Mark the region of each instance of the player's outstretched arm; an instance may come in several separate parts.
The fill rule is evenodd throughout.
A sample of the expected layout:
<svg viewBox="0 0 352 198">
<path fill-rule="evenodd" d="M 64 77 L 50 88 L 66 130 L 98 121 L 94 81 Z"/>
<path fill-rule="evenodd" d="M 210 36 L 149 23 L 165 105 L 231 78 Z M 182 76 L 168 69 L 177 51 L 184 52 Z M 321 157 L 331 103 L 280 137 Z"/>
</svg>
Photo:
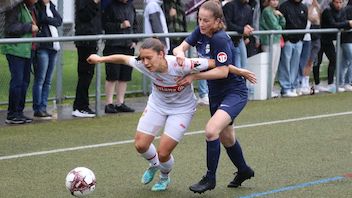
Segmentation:
<svg viewBox="0 0 352 198">
<path fill-rule="evenodd" d="M 252 72 L 246 69 L 239 68 L 235 66 L 231 65 L 229 65 L 229 72 L 235 74 L 239 76 L 242 76 L 246 79 L 250 81 L 251 83 L 255 84 L 257 80 L 255 74 Z"/>
<path fill-rule="evenodd" d="M 133 56 L 118 54 L 106 56 L 100 56 L 96 54 L 92 54 L 87 58 L 87 62 L 91 64 L 105 63 L 109 63 L 122 64 L 129 65 L 129 59 Z"/>
</svg>

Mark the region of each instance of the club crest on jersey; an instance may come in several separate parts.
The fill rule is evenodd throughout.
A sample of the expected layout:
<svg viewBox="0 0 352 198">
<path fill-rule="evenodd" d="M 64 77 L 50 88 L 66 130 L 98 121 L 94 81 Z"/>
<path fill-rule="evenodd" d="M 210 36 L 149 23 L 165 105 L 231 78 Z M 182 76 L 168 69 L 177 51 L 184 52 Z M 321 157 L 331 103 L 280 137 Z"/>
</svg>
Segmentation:
<svg viewBox="0 0 352 198">
<path fill-rule="evenodd" d="M 217 55 L 217 60 L 221 63 L 223 63 L 227 61 L 227 54 L 223 52 L 219 52 Z"/>
</svg>

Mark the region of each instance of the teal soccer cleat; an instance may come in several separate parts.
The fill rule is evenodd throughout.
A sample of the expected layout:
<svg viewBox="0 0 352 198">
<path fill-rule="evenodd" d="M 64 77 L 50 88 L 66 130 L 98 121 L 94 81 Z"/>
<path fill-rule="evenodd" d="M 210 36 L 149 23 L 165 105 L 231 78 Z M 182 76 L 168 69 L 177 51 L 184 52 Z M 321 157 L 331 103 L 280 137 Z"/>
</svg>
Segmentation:
<svg viewBox="0 0 352 198">
<path fill-rule="evenodd" d="M 144 173 L 142 177 L 141 181 L 143 184 L 147 184 L 151 182 L 153 179 L 155 175 L 155 174 L 159 168 L 157 167 L 149 167 Z"/>
<path fill-rule="evenodd" d="M 170 183 L 171 181 L 169 177 L 167 178 L 160 178 L 160 180 L 150 189 L 153 191 L 165 191 Z"/>
</svg>

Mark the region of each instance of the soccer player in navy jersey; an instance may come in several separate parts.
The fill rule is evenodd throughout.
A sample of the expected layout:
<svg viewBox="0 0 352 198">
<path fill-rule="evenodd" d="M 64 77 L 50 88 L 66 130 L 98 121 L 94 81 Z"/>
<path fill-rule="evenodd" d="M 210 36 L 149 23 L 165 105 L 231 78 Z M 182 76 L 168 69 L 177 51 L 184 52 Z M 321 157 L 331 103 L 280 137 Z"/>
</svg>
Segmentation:
<svg viewBox="0 0 352 198">
<path fill-rule="evenodd" d="M 141 181 L 144 185 L 150 183 L 153 179 L 157 171 L 160 170 L 160 180 L 152 187 L 151 191 L 162 191 L 166 190 L 170 182 L 169 172 L 171 172 L 174 162 L 174 158 L 171 153 L 181 140 L 191 121 L 196 108 L 196 99 L 193 90 L 193 86 L 185 86 L 177 84 L 177 80 L 190 73 L 201 71 L 215 67 L 215 61 L 210 59 L 200 58 L 186 59 L 182 67 L 177 64 L 176 56 L 165 55 L 164 46 L 159 39 L 151 38 L 147 38 L 142 44 L 139 51 L 139 57 L 129 56 L 130 55 L 117 54 L 101 57 L 95 54 L 90 55 L 87 60 L 89 64 L 95 64 L 105 62 L 128 65 L 136 69 L 151 78 L 153 86 L 152 92 L 149 98 L 144 112 L 139 121 L 135 138 L 135 147 L 138 153 L 149 162 L 149 166 L 143 175 Z M 161 136 L 158 148 L 152 143 L 156 136 L 163 127 L 165 131 Z M 231 66 L 229 70 L 236 73 L 238 68 Z"/>
<path fill-rule="evenodd" d="M 178 57 L 179 64 L 183 64 L 184 52 L 194 45 L 201 45 L 207 42 L 209 43 L 211 58 L 215 60 L 216 68 L 208 71 L 189 75 L 178 82 L 182 86 L 190 83 L 194 80 L 204 79 L 208 80 L 211 118 L 206 125 L 205 130 L 207 149 L 207 172 L 199 182 L 189 187 L 190 190 L 196 193 L 202 193 L 208 190 L 214 189 L 216 185 L 216 172 L 220 155 L 220 142 L 223 144 L 229 157 L 238 170 L 236 176 L 227 186 L 237 188 L 246 180 L 254 176 L 254 172 L 245 162 L 240 144 L 236 139 L 233 124 L 234 120 L 246 105 L 248 98 L 248 92 L 245 80 L 240 73 L 237 74 L 229 73 L 229 66 L 235 64 L 234 55 L 234 46 L 230 38 L 224 31 L 223 15 L 221 7 L 214 2 L 208 1 L 203 4 L 200 8 L 198 17 L 199 27 L 194 30 L 190 36 L 185 39 L 173 52 Z"/>
</svg>

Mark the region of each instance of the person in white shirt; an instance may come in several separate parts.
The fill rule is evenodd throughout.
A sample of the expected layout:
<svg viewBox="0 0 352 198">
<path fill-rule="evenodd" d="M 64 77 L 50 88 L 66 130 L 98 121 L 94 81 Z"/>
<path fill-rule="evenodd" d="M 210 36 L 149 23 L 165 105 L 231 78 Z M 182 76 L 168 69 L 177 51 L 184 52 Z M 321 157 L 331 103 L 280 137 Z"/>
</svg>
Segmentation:
<svg viewBox="0 0 352 198">
<path fill-rule="evenodd" d="M 88 57 L 87 61 L 91 64 L 95 64 L 105 62 L 115 63 L 128 65 L 136 69 L 151 78 L 153 86 L 151 95 L 150 95 L 145 109 L 139 121 L 135 138 L 135 147 L 138 153 L 148 161 L 150 165 L 143 175 L 141 180 L 143 184 L 147 184 L 152 181 L 156 172 L 160 169 L 160 180 L 152 187 L 151 191 L 162 191 L 166 190 L 170 180 L 169 174 L 174 163 L 174 158 L 171 153 L 182 138 L 187 129 L 190 124 L 197 105 L 195 96 L 192 85 L 188 86 L 178 86 L 177 81 L 187 75 L 215 67 L 215 61 L 211 59 L 197 58 L 189 59 L 185 57 L 185 64 L 181 66 L 177 63 L 175 56 L 169 55 L 165 55 L 164 46 L 159 39 L 149 38 L 143 42 L 140 49 L 140 53 L 138 57 L 119 54 L 101 57 L 95 54 Z M 254 74 L 248 71 L 231 66 L 230 72 L 242 72 L 243 75 L 252 80 L 256 80 Z M 164 127 L 164 132 L 161 136 L 158 149 L 155 148 L 153 141 L 163 127 Z"/>
</svg>

